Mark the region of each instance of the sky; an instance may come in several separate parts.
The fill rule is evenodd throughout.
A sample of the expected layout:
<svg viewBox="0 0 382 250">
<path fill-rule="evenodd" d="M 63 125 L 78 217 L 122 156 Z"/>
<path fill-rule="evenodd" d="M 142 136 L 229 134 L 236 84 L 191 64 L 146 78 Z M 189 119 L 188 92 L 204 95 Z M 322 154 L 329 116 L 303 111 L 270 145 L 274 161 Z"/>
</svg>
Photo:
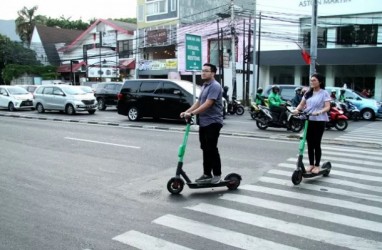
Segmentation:
<svg viewBox="0 0 382 250">
<path fill-rule="evenodd" d="M 38 6 L 37 15 L 42 15 L 53 18 L 59 18 L 62 16 L 71 20 L 77 20 L 82 19 L 84 22 L 94 18 L 96 19 L 101 18 L 105 19 L 110 18 L 136 18 L 136 0 L 108 0 L 104 1 L 98 0 L 66 0 L 62 1 L 54 0 L 10 0 L 3 3 L 0 9 L 0 19 L 5 20 L 14 20 L 18 17 L 17 12 L 25 7 L 29 9 L 36 5 Z"/>
</svg>

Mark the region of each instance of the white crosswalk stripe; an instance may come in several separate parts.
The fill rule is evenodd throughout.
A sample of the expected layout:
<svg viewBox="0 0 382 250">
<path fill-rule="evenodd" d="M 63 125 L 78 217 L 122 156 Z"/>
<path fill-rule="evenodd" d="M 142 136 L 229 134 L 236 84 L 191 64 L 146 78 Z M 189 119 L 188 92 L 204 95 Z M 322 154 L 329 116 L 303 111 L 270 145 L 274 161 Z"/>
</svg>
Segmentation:
<svg viewBox="0 0 382 250">
<path fill-rule="evenodd" d="M 198 241 L 216 242 L 225 246 L 229 249 L 233 247 L 241 249 L 337 249 L 382 249 L 382 157 L 380 151 L 376 149 L 345 148 L 338 146 L 327 145 L 323 148 L 323 155 L 322 162 L 329 161 L 333 164 L 329 177 L 319 177 L 305 180 L 298 186 L 294 186 L 291 181 L 291 176 L 296 167 L 297 157 L 287 159 L 265 173 L 256 184 L 241 185 L 239 193 L 225 193 L 218 198 L 218 203 L 206 202 L 185 207 L 190 217 L 185 217 L 173 214 L 167 214 L 153 220 L 151 226 L 157 226 L 159 230 L 174 230 L 181 233 L 182 237 L 198 237 Z M 139 232 L 131 230 L 112 238 L 119 242 L 140 249 L 203 249 L 203 243 L 190 248 L 189 243 L 184 246 L 178 245 L 180 239 L 171 241 L 171 237 L 165 239 L 162 234 L 152 236 L 152 232 Z M 224 228 L 219 226 L 222 219 L 227 222 L 254 228 L 248 231 L 235 231 L 236 227 Z M 263 238 L 264 232 L 268 232 L 271 236 Z M 289 240 L 277 236 L 287 235 Z M 307 162 L 308 155 L 304 155 L 304 162 Z"/>
<path fill-rule="evenodd" d="M 358 142 L 366 142 L 371 143 L 382 144 L 382 125 L 380 122 L 376 121 L 365 126 L 360 127 L 349 132 L 347 132 L 337 137 L 336 138 L 336 139 L 353 142 L 355 143 Z"/>
</svg>

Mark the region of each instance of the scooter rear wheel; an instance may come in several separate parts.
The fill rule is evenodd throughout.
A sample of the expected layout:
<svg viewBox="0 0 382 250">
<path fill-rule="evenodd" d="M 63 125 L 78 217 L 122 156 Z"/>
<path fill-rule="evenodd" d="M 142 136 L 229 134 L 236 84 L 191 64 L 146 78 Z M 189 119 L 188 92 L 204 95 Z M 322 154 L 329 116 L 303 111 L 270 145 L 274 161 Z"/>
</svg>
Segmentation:
<svg viewBox="0 0 382 250">
<path fill-rule="evenodd" d="M 230 190 L 235 190 L 239 187 L 241 180 L 240 176 L 239 176 L 235 174 L 229 174 L 231 175 L 227 175 L 225 178 L 226 181 L 229 181 L 227 185 L 227 188 Z"/>
<path fill-rule="evenodd" d="M 184 181 L 182 179 L 173 177 L 168 181 L 167 186 L 168 191 L 172 194 L 179 194 L 183 190 L 185 182 L 184 184 Z"/>
<path fill-rule="evenodd" d="M 295 170 L 292 175 L 291 179 L 293 184 L 295 185 L 299 185 L 301 183 L 302 179 L 302 171 L 300 170 Z"/>
</svg>

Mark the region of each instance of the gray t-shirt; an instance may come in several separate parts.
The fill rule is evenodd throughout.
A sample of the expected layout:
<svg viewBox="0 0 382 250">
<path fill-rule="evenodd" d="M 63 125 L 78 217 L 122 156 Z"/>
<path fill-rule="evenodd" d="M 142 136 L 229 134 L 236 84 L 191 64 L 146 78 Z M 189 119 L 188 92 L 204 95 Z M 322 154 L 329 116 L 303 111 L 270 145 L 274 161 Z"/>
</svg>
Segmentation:
<svg viewBox="0 0 382 250">
<path fill-rule="evenodd" d="M 321 111 L 324 107 L 326 102 L 331 100 L 329 93 L 325 90 L 321 88 L 318 92 L 314 92 L 312 96 L 306 100 L 306 106 L 305 110 L 312 113 Z M 311 116 L 310 115 L 309 120 L 316 121 L 328 121 L 328 116 L 326 112 L 317 116 Z M 305 100 L 305 96 L 304 95 L 303 100 Z"/>
<path fill-rule="evenodd" d="M 223 109 L 222 96 L 223 90 L 220 84 L 215 80 L 213 80 L 208 83 L 205 83 L 202 87 L 201 93 L 199 97 L 200 106 L 207 101 L 205 100 L 214 100 L 214 104 L 208 109 L 204 112 L 199 114 L 199 126 L 204 127 L 214 123 L 218 123 L 223 125 Z"/>
</svg>

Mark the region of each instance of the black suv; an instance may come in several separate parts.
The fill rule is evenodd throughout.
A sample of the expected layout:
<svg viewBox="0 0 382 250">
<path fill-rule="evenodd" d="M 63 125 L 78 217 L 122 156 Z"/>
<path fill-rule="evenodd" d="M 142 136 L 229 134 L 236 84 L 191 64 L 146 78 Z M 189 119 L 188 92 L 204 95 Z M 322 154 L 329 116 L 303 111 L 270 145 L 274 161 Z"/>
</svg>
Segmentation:
<svg viewBox="0 0 382 250">
<path fill-rule="evenodd" d="M 188 109 L 193 103 L 193 84 L 190 82 L 181 80 L 159 79 L 137 79 L 135 80 L 127 80 L 123 86 L 118 97 L 118 104 L 117 106 L 118 114 L 128 116 L 129 120 L 135 121 L 143 117 L 151 117 L 157 119 L 161 118 L 180 119 L 179 117 L 180 113 Z M 196 97 L 198 97 L 200 93 L 200 87 L 196 86 Z"/>
<path fill-rule="evenodd" d="M 289 101 L 293 99 L 295 95 L 295 89 L 298 87 L 302 87 L 299 85 L 277 85 L 280 89 L 280 95 L 282 99 L 286 101 L 289 100 Z M 264 97 L 267 98 L 271 92 L 272 87 L 276 85 L 270 85 L 266 87 L 264 92 L 263 93 Z"/>
<path fill-rule="evenodd" d="M 101 110 L 106 110 L 106 108 L 112 106 L 116 106 L 118 101 L 118 95 L 122 87 L 123 83 L 121 82 L 102 82 L 97 84 L 97 87 L 94 94 L 97 100 L 98 104 L 98 109 Z"/>
</svg>

